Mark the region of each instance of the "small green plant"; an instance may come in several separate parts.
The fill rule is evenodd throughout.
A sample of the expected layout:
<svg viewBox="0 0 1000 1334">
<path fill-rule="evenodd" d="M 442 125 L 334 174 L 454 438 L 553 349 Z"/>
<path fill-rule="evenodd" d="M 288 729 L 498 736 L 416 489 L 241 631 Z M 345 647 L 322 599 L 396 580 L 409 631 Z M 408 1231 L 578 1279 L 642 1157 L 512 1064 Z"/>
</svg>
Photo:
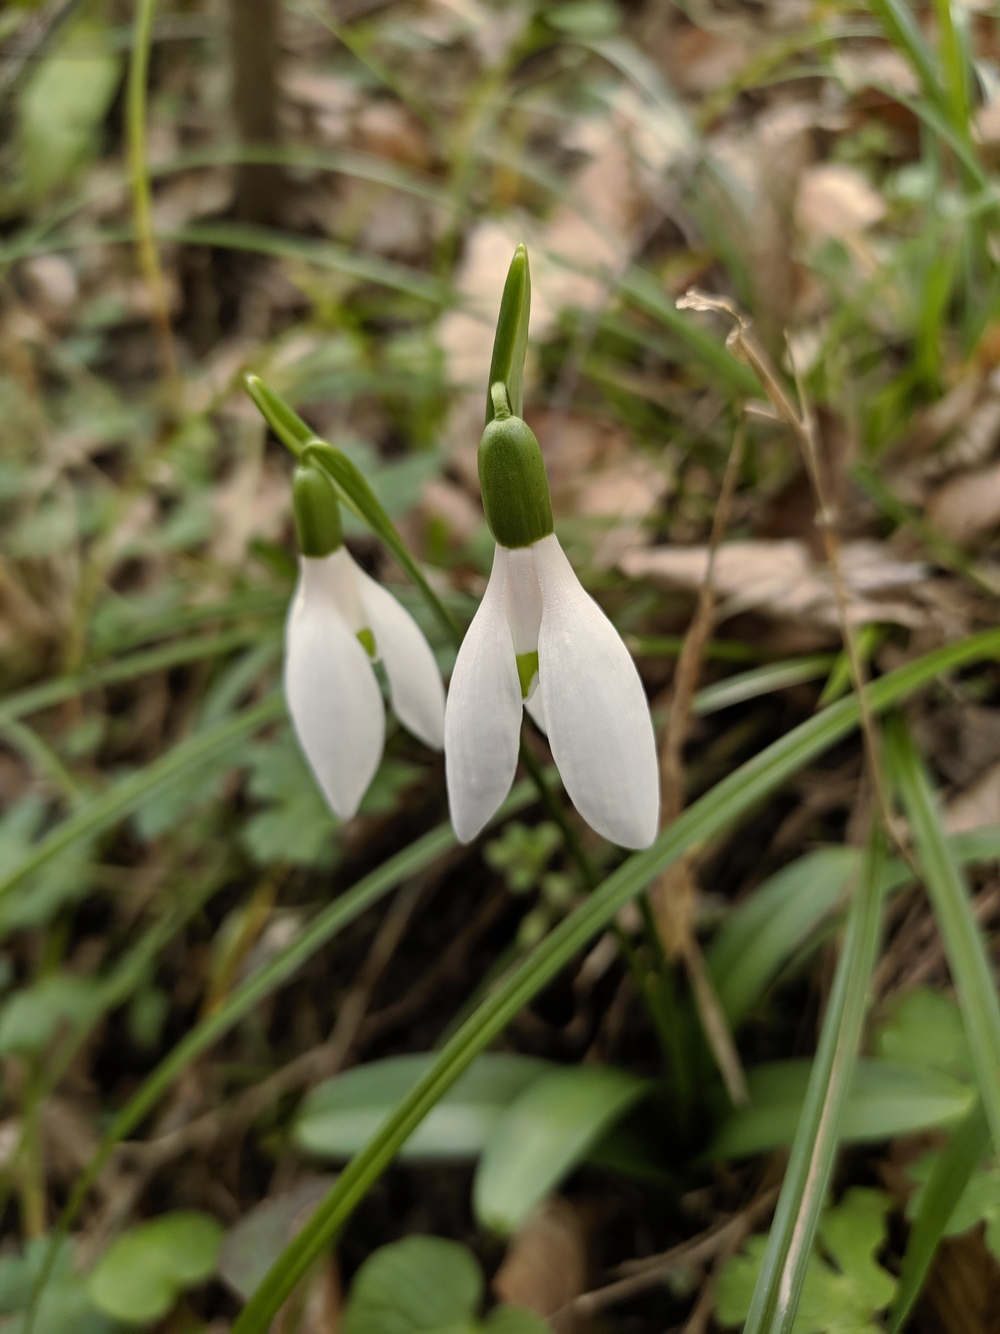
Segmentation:
<svg viewBox="0 0 1000 1334">
<path fill-rule="evenodd" d="M 485 1289 L 478 1263 L 468 1249 L 458 1243 L 428 1236 L 413 1236 L 380 1248 L 365 1261 L 355 1278 L 344 1315 L 343 1334 L 544 1334 L 549 1326 L 537 1316 L 521 1308 L 505 1305 L 498 1306 L 484 1319 L 478 1318 Z"/>
<path fill-rule="evenodd" d="M 214 1274 L 223 1233 L 221 1226 L 208 1215 L 192 1211 L 177 1211 L 127 1231 L 115 1240 L 98 1261 L 88 1280 L 87 1290 L 94 1305 L 109 1316 L 126 1324 L 148 1325 L 168 1314 L 183 1291 L 199 1285 Z"/>
<path fill-rule="evenodd" d="M 838 1206 L 826 1209 L 820 1222 L 817 1247 L 808 1262 L 800 1304 L 792 1329 L 794 1334 L 877 1334 L 881 1327 L 874 1317 L 891 1302 L 896 1281 L 875 1259 L 886 1240 L 886 1216 L 892 1204 L 888 1196 L 876 1190 L 852 1187 Z M 767 1241 L 766 1235 L 752 1237 L 744 1254 L 730 1258 L 720 1274 L 715 1293 L 717 1318 L 724 1327 L 741 1324 L 747 1316 Z"/>
</svg>

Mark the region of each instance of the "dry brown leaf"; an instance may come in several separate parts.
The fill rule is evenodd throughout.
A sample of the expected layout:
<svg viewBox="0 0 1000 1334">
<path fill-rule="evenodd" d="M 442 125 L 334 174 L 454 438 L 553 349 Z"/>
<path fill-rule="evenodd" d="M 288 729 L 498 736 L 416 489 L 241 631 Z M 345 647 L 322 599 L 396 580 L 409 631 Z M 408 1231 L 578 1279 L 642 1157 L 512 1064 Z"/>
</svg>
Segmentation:
<svg viewBox="0 0 1000 1334">
<path fill-rule="evenodd" d="M 216 489 L 213 495 L 213 509 L 218 522 L 211 539 L 211 549 L 214 558 L 224 565 L 232 565 L 241 561 L 251 536 L 274 540 L 279 536 L 288 514 L 288 488 L 287 469 L 271 462 L 249 459 L 236 468 L 230 477 Z"/>
<path fill-rule="evenodd" d="M 949 480 L 928 501 L 928 515 L 933 526 L 946 537 L 959 542 L 969 542 L 996 526 L 1000 521 L 1000 462 L 990 467 L 962 474 Z"/>
<path fill-rule="evenodd" d="M 874 190 L 860 171 L 846 164 L 822 163 L 811 166 L 804 171 L 800 180 L 796 203 L 796 216 L 799 227 L 810 240 L 819 241 L 830 238 L 846 240 L 857 236 L 885 216 L 886 206 L 881 196 Z"/>
<path fill-rule="evenodd" d="M 493 1281 L 493 1291 L 500 1301 L 524 1307 L 543 1317 L 549 1317 L 564 1307 L 584 1290 L 587 1276 L 586 1237 L 580 1218 L 569 1202 L 554 1195 L 537 1208 L 511 1240 L 504 1260 Z"/>
<path fill-rule="evenodd" d="M 991 768 L 971 786 L 948 803 L 944 819 L 945 828 L 949 833 L 956 834 L 1000 823 L 1000 763 Z"/>
<path fill-rule="evenodd" d="M 812 560 L 804 543 L 798 541 L 746 542 L 725 543 L 716 554 L 713 580 L 717 594 L 727 602 L 719 609 L 722 616 L 753 608 L 777 617 L 794 617 L 831 628 L 839 623 L 831 581 L 825 568 Z M 844 544 L 841 555 L 845 581 L 852 596 L 849 615 L 854 623 L 889 622 L 915 627 L 926 622 L 924 610 L 914 602 L 871 601 L 866 595 L 911 588 L 926 576 L 922 564 L 897 561 L 880 543 L 863 541 Z M 630 578 L 651 577 L 670 586 L 695 591 L 704 583 L 708 569 L 708 549 L 704 546 L 684 548 L 666 547 L 629 550 L 618 565 Z"/>
<path fill-rule="evenodd" d="M 234 194 L 234 179 L 231 173 L 222 168 L 210 168 L 199 171 L 186 173 L 157 189 L 153 207 L 154 225 L 157 231 L 166 232 L 181 228 L 193 220 L 221 213 L 230 207 Z"/>
<path fill-rule="evenodd" d="M 484 522 L 484 516 L 481 506 L 477 505 L 464 489 L 444 479 L 434 479 L 425 483 L 422 490 L 422 507 L 427 516 L 442 521 L 453 539 L 460 544 L 468 542 Z"/>
<path fill-rule="evenodd" d="M 645 544 L 647 538 L 642 526 L 643 521 L 661 501 L 668 489 L 668 477 L 649 460 L 636 454 L 622 465 L 597 473 L 586 479 L 580 491 L 577 509 L 579 514 L 608 521 L 611 525 L 601 540 L 594 555 L 594 563 L 600 568 L 612 568 L 627 549 Z"/>
</svg>

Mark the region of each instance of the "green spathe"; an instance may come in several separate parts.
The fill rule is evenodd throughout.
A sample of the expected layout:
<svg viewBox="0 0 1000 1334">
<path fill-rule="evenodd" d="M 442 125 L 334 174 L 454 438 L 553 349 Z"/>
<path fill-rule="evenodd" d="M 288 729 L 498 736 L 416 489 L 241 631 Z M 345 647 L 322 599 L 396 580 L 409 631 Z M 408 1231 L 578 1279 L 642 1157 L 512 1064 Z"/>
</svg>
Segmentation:
<svg viewBox="0 0 1000 1334">
<path fill-rule="evenodd" d="M 538 441 L 522 418 L 511 416 L 506 391 L 502 383 L 498 382 L 491 387 L 495 418 L 484 429 L 478 453 L 478 468 L 483 504 L 488 524 L 497 542 L 508 548 L 519 548 L 531 545 L 554 532 L 548 481 Z"/>
<path fill-rule="evenodd" d="M 336 492 L 332 483 L 324 471 L 312 466 L 301 466 L 295 469 L 293 480 L 293 505 L 296 529 L 302 554 L 307 557 L 316 558 L 327 556 L 343 544 L 343 530 Z"/>
</svg>

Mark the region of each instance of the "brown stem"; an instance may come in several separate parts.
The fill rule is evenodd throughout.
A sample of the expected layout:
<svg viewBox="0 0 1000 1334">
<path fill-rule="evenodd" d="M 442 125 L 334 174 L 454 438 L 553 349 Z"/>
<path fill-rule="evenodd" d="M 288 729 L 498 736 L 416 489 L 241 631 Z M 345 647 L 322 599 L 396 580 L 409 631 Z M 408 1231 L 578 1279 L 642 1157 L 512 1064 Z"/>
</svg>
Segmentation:
<svg viewBox="0 0 1000 1334">
<path fill-rule="evenodd" d="M 228 0 L 231 62 L 231 105 L 239 139 L 245 145 L 255 147 L 277 145 L 279 138 L 278 92 L 278 0 Z M 261 225 L 272 225 L 278 220 L 282 191 L 281 167 L 269 163 L 242 163 L 237 169 L 236 212 L 241 221 Z"/>
</svg>

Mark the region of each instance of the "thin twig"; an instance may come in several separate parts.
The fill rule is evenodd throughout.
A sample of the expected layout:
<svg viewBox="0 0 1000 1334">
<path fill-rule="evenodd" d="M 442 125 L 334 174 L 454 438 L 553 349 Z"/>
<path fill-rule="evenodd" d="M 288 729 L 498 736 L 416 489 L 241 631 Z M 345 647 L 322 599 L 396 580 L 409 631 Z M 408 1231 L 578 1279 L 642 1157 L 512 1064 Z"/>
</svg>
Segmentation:
<svg viewBox="0 0 1000 1334">
<path fill-rule="evenodd" d="M 662 792 L 661 827 L 666 827 L 680 816 L 684 803 L 683 749 L 689 731 L 694 697 L 698 687 L 705 650 L 714 626 L 715 592 L 713 579 L 716 553 L 728 526 L 742 459 L 745 430 L 741 416 L 732 443 L 710 533 L 707 570 L 699 591 L 698 602 L 682 646 L 674 675 L 670 712 L 660 752 L 660 769 Z M 704 1031 L 733 1104 L 742 1105 L 750 1100 L 741 1060 L 693 930 L 696 889 L 691 857 L 684 857 L 656 879 L 649 895 L 660 937 L 671 956 L 684 961 Z"/>
<path fill-rule="evenodd" d="M 795 378 L 799 405 L 798 410 L 788 395 L 768 354 L 754 333 L 751 321 L 730 301 L 691 288 L 677 303 L 678 308 L 723 313 L 734 322 L 726 345 L 756 372 L 777 415 L 791 428 L 799 443 L 816 505 L 815 521 L 821 533 L 836 604 L 840 631 L 849 665 L 853 689 L 858 701 L 861 728 L 867 763 L 882 823 L 903 857 L 912 865 L 911 855 L 899 835 L 886 788 L 880 757 L 880 740 L 866 692 L 867 676 L 850 615 L 850 601 L 842 566 L 837 529 L 837 512 L 828 491 L 820 459 L 815 426 L 790 344 L 788 350 Z"/>
<path fill-rule="evenodd" d="M 587 1317 L 611 1306 L 630 1299 L 665 1282 L 671 1275 L 707 1263 L 728 1247 L 737 1249 L 754 1225 L 772 1209 L 778 1194 L 778 1186 L 768 1189 L 739 1213 L 657 1256 L 649 1258 L 632 1267 L 633 1272 L 603 1287 L 581 1294 L 550 1318 L 557 1329 L 567 1325 L 574 1318 Z"/>
</svg>

